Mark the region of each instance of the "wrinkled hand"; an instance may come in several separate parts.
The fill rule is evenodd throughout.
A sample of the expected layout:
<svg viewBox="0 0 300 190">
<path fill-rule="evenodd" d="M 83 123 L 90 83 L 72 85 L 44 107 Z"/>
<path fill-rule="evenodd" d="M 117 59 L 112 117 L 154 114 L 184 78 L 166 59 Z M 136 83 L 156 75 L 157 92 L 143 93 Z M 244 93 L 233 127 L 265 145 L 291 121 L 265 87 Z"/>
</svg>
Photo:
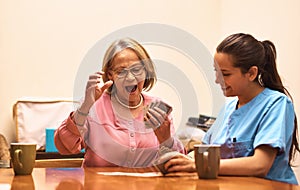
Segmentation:
<svg viewBox="0 0 300 190">
<path fill-rule="evenodd" d="M 171 172 L 195 172 L 196 170 L 195 164 L 194 160 L 188 157 L 189 156 L 182 155 L 178 155 L 169 160 L 164 166 L 168 173 Z"/>
<path fill-rule="evenodd" d="M 89 76 L 89 79 L 86 86 L 85 96 L 84 103 L 87 107 L 91 107 L 94 103 L 97 100 L 102 96 L 103 92 L 113 84 L 113 81 L 108 81 L 104 83 L 103 84 L 102 75 L 105 73 L 101 71 L 99 72 L 97 72 Z"/>
<path fill-rule="evenodd" d="M 162 143 L 167 140 L 171 137 L 170 126 L 170 122 L 167 116 L 168 116 L 166 112 L 161 109 L 157 107 L 153 107 L 155 108 L 149 108 L 144 118 L 145 126 L 148 128 L 153 128 L 154 131 L 160 143 Z"/>
</svg>

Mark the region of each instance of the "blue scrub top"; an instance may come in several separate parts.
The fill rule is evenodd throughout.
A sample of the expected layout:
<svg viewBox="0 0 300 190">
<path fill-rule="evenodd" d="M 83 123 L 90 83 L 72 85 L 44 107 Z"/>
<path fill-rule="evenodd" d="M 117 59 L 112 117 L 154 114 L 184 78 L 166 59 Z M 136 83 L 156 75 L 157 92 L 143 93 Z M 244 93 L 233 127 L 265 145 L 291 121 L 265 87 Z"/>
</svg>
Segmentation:
<svg viewBox="0 0 300 190">
<path fill-rule="evenodd" d="M 232 99 L 227 103 L 219 114 L 213 125 L 207 132 L 203 139 L 203 143 L 208 144 L 221 144 L 221 158 L 234 158 L 252 156 L 255 148 L 261 145 L 267 145 L 278 149 L 278 153 L 270 170 L 266 177 L 268 179 L 280 181 L 294 184 L 298 184 L 297 180 L 293 171 L 288 162 L 289 160 L 289 150 L 292 142 L 292 138 L 294 127 L 294 118 L 295 116 L 293 104 L 287 96 L 280 92 L 265 88 L 262 92 L 246 104 L 238 109 L 236 107 L 238 100 L 237 98 Z"/>
</svg>

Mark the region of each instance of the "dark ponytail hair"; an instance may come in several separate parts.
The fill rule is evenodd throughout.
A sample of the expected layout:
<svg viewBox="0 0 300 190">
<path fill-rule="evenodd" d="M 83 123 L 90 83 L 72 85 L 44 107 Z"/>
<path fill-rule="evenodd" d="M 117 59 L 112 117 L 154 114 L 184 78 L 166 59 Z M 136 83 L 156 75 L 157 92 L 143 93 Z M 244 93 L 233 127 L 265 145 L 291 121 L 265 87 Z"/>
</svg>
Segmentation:
<svg viewBox="0 0 300 190">
<path fill-rule="evenodd" d="M 230 55 L 233 61 L 233 66 L 241 69 L 242 73 L 246 73 L 253 66 L 258 66 L 258 75 L 255 80 L 257 82 L 262 86 L 278 91 L 286 95 L 293 101 L 292 97 L 288 91 L 284 86 L 278 73 L 276 63 L 276 50 L 275 46 L 272 42 L 268 40 L 260 42 L 250 35 L 248 34 L 238 33 L 229 36 L 222 41 L 216 49 L 217 53 L 224 53 Z M 297 151 L 300 152 L 297 136 L 297 118 L 295 114 L 294 123 L 294 129 L 292 143 L 289 153 L 289 162 L 291 165 L 291 161 Z"/>
</svg>

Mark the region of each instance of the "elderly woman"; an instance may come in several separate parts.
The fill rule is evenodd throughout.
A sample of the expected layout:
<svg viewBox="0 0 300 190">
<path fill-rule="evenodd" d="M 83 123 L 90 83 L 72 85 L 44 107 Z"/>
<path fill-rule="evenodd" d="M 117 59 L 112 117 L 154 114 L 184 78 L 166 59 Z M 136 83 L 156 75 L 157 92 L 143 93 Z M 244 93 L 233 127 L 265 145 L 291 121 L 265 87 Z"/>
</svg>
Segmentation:
<svg viewBox="0 0 300 190">
<path fill-rule="evenodd" d="M 86 86 L 85 97 L 80 107 L 68 117 L 56 131 L 55 136 L 55 143 L 57 148 L 61 154 L 73 154 L 78 153 L 85 147 L 85 157 L 83 166 L 90 166 L 94 167 L 101 166 L 148 167 L 152 165 L 154 160 L 157 159 L 159 150 L 161 146 L 183 153 L 185 152 L 184 148 L 180 141 L 173 137 L 175 131 L 170 112 L 170 109 L 165 109 L 167 104 L 163 103 L 159 98 L 151 96 L 143 91 L 149 91 L 154 85 L 156 81 L 156 75 L 153 63 L 145 49 L 139 43 L 134 40 L 129 38 L 125 38 L 114 42 L 108 49 L 104 57 L 102 70 L 91 75 L 90 76 Z"/>
</svg>

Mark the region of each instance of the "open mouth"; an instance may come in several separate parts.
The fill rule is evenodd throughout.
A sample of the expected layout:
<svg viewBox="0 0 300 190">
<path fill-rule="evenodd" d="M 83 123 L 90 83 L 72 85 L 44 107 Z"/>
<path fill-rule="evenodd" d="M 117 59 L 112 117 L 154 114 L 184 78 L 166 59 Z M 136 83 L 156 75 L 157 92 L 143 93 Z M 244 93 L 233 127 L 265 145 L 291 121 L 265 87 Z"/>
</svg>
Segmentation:
<svg viewBox="0 0 300 190">
<path fill-rule="evenodd" d="M 127 92 L 132 93 L 136 91 L 137 89 L 137 85 L 132 85 L 130 86 L 126 86 L 125 88 Z"/>
</svg>

